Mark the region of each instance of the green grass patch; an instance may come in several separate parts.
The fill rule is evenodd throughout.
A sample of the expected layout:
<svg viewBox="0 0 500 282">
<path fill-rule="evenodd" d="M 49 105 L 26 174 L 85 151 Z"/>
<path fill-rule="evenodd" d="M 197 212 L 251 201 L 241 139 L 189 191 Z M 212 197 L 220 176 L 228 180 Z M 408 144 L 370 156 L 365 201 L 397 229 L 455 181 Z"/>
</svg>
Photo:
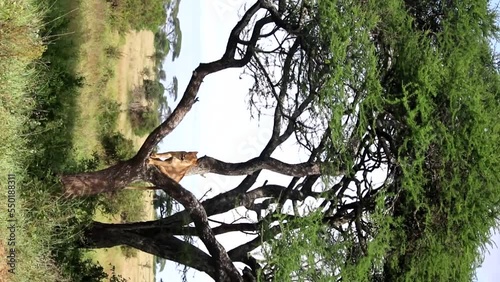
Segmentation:
<svg viewBox="0 0 500 282">
<path fill-rule="evenodd" d="M 4 228 L 0 228 L 1 247 L 15 248 L 16 260 L 15 269 L 8 267 L 16 274 L 1 278 L 1 280 L 18 281 L 39 281 L 46 279 L 54 281 L 62 276 L 52 260 L 45 259 L 49 251 L 47 242 L 52 238 L 48 236 L 33 240 L 34 229 L 44 226 L 32 225 L 30 214 L 31 202 L 21 196 L 35 186 L 28 183 L 29 176 L 25 168 L 33 151 L 28 145 L 33 132 L 38 128 L 37 123 L 28 118 L 35 106 L 34 100 L 27 94 L 35 89 L 35 84 L 39 79 L 39 74 L 34 66 L 33 60 L 40 58 L 45 48 L 42 39 L 37 32 L 41 25 L 41 21 L 45 11 L 38 9 L 35 3 L 30 1 L 1 1 L 0 6 L 0 96 L 0 136 L 2 140 L 0 147 L 2 154 L 0 161 L 0 189 L 5 201 L 0 206 L 0 219 L 4 224 Z M 7 241 L 2 238 L 13 238 L 6 227 L 7 219 L 12 215 L 16 220 L 15 240 Z M 7 184 L 8 174 L 13 175 L 8 179 L 14 181 L 15 185 L 8 189 Z M 7 207 L 7 193 L 16 200 Z"/>
<path fill-rule="evenodd" d="M 158 30 L 159 26 L 165 23 L 166 19 L 166 15 L 165 6 L 172 1 L 168 0 L 106 0 L 112 9 L 112 13 L 110 19 L 111 26 L 123 33 L 131 29 L 138 30 L 150 30 L 154 31 Z"/>
<path fill-rule="evenodd" d="M 99 281 L 106 276 L 101 266 L 95 263 L 95 257 L 78 249 L 82 229 L 94 219 L 98 207 L 119 216 L 121 221 L 139 221 L 144 217 L 143 191 L 126 190 L 111 196 L 102 196 L 70 201 L 61 198 L 60 175 L 98 169 L 109 164 L 133 156 L 133 145 L 115 130 L 120 110 L 116 101 L 115 71 L 117 62 L 122 56 L 119 50 L 125 39 L 117 33 L 117 29 L 127 30 L 131 25 L 115 28 L 109 24 L 112 12 L 110 4 L 102 1 L 50 1 L 46 0 L 20 1 L 0 1 L 0 120 L 1 156 L 0 161 L 0 188 L 5 200 L 8 194 L 15 200 L 15 210 L 7 210 L 7 203 L 0 205 L 0 220 L 6 224 L 10 211 L 17 221 L 15 234 L 16 262 L 15 275 L 0 278 L 10 281 Z M 5 248 L 10 242 L 2 239 L 10 236 L 8 228 L 0 228 L 0 247 Z M 133 25 L 157 29 L 146 16 Z M 7 183 L 8 178 L 16 183 L 15 190 L 8 190 Z M 113 273 L 109 281 L 120 281 L 120 276 Z M 148 15 L 162 21 L 162 17 L 155 13 Z M 125 250 L 126 255 L 133 256 L 133 252 Z M 136 11 L 144 14 L 138 5 Z"/>
</svg>

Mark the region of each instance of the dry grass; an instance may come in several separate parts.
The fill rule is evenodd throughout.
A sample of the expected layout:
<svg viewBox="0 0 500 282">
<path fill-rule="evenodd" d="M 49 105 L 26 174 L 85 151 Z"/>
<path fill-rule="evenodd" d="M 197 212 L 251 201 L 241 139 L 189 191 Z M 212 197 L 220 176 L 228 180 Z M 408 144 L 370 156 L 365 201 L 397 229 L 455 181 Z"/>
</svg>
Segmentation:
<svg viewBox="0 0 500 282">
<path fill-rule="evenodd" d="M 133 134 L 128 117 L 125 111 L 128 103 L 128 91 L 134 87 L 142 83 L 142 77 L 139 72 L 146 67 L 152 67 L 152 62 L 146 57 L 154 52 L 154 36 L 152 32 L 147 31 L 135 32 L 128 32 L 125 38 L 125 43 L 120 50 L 121 55 L 115 68 L 116 74 L 114 78 L 109 81 L 106 93 L 116 99 L 123 106 L 118 120 L 117 129 L 124 134 L 125 137 L 133 140 L 136 148 L 139 148 L 145 139 L 138 137 Z M 115 265 L 115 273 L 125 278 L 129 281 L 154 281 L 153 264 L 153 256 L 144 252 L 138 251 L 136 257 L 126 258 L 123 253 L 120 247 L 116 247 L 108 249 L 94 251 L 93 258 L 103 266 L 109 275 L 111 272 L 111 267 Z M 150 190 L 143 193 L 145 202 L 144 211 L 146 215 L 142 220 L 149 220 L 154 219 L 154 210 L 151 203 L 152 199 L 152 194 Z M 100 214 L 97 219 L 106 222 L 119 222 L 119 218 L 105 218 Z"/>
<path fill-rule="evenodd" d="M 132 31 L 127 33 L 124 46 L 121 50 L 122 55 L 117 68 L 118 101 L 122 106 L 122 112 L 119 117 L 118 124 L 118 129 L 128 138 L 134 141 L 134 143 L 141 145 L 147 136 L 139 137 L 133 133 L 130 121 L 126 111 L 130 98 L 129 91 L 142 84 L 145 77 L 144 74 L 144 69 L 149 69 L 150 71 L 153 67 L 153 61 L 147 57 L 151 56 L 154 52 L 154 34 L 150 31 Z"/>
<path fill-rule="evenodd" d="M 96 0 L 90 0 L 81 2 L 82 22 L 80 26 L 85 27 L 82 36 L 85 40 L 81 45 L 79 55 L 80 59 L 77 69 L 86 79 L 85 84 L 77 101 L 80 106 L 79 115 L 76 122 L 76 128 L 74 136 L 74 146 L 78 155 L 87 156 L 96 151 L 101 151 L 98 134 L 99 122 L 96 118 L 101 98 L 107 98 L 117 101 L 121 106 L 121 112 L 118 119 L 117 129 L 140 147 L 146 137 L 137 137 L 133 132 L 126 112 L 129 99 L 128 92 L 136 86 L 142 84 L 143 76 L 141 72 L 145 69 L 153 69 L 153 61 L 149 58 L 154 52 L 154 34 L 150 31 L 130 31 L 123 38 L 115 31 L 111 30 L 106 20 L 110 12 L 108 7 L 104 1 Z M 111 55 L 105 51 L 110 49 L 119 51 Z"/>
<path fill-rule="evenodd" d="M 115 268 L 115 274 L 121 276 L 129 281 L 147 282 L 154 281 L 154 275 L 153 271 L 154 257 L 150 254 L 139 251 L 132 257 L 127 258 L 124 253 L 121 247 L 110 248 L 94 250 L 89 252 L 89 256 L 95 261 L 97 261 L 101 264 L 108 275 L 111 275 L 113 265 Z M 150 191 L 144 191 L 142 199 L 144 203 L 144 216 L 141 220 L 152 220 L 154 217 L 154 209 L 151 203 L 152 203 L 153 193 Z M 96 220 L 109 223 L 119 223 L 120 219 L 117 217 L 112 217 L 98 213 L 96 216 Z"/>
<path fill-rule="evenodd" d="M 125 111 L 128 103 L 128 91 L 143 82 L 139 72 L 145 68 L 152 68 L 153 64 L 147 57 L 154 53 L 154 35 L 151 31 L 129 32 L 123 37 L 111 29 L 106 19 L 109 15 L 109 9 L 105 2 L 100 0 L 81 1 L 80 8 L 82 20 L 79 26 L 85 28 L 81 30 L 83 41 L 80 47 L 77 71 L 87 78 L 77 101 L 80 108 L 75 126 L 74 139 L 75 152 L 83 158 L 90 155 L 94 152 L 102 150 L 99 139 L 99 122 L 97 118 L 101 98 L 111 99 L 120 103 L 122 111 L 119 116 L 116 129 L 123 133 L 125 137 L 133 140 L 136 148 L 140 147 L 144 139 L 137 137 L 133 133 Z M 107 273 L 111 276 L 113 265 L 116 273 L 129 281 L 154 281 L 153 264 L 153 256 L 149 254 L 138 251 L 136 257 L 126 258 L 119 246 L 114 248 L 89 251 L 87 255 L 101 264 Z M 143 198 L 145 216 L 142 220 L 149 220 L 154 218 L 154 210 L 152 204 L 152 195 L 151 191 L 146 191 Z M 105 216 L 98 212 L 94 220 L 105 222 L 120 222 L 120 218 L 113 218 Z M 118 50 L 118 52 L 109 52 L 109 50 Z"/>
<path fill-rule="evenodd" d="M 117 33 L 110 30 L 105 20 L 107 16 L 104 1 L 93 0 L 82 3 L 84 21 L 89 24 L 81 24 L 88 27 L 84 37 L 88 40 L 82 45 L 80 55 L 82 59 L 79 66 L 79 71 L 84 74 L 88 82 L 82 90 L 78 103 L 81 107 L 79 122 L 77 125 L 78 131 L 75 136 L 87 136 L 74 142 L 86 156 L 100 146 L 98 138 L 98 126 L 96 116 L 98 110 L 100 94 L 117 101 L 121 104 L 121 111 L 118 121 L 117 128 L 125 137 L 133 140 L 136 149 L 142 145 L 143 139 L 135 136 L 133 133 L 125 111 L 128 103 L 128 91 L 143 82 L 139 72 L 146 67 L 152 68 L 152 62 L 147 57 L 154 52 L 154 36 L 152 32 L 146 31 L 137 32 L 133 31 L 127 33 L 124 39 Z M 114 248 L 92 251 L 92 257 L 102 265 L 107 273 L 111 275 L 111 267 L 115 265 L 115 273 L 131 281 L 153 281 L 154 277 L 153 268 L 153 256 L 139 251 L 136 257 L 126 258 L 119 246 Z M 144 192 L 144 210 L 146 215 L 143 220 L 153 219 L 154 211 L 151 203 L 152 197 L 151 192 Z M 105 48 L 116 48 L 121 45 L 117 56 L 106 56 Z M 100 214 L 95 219 L 107 222 L 119 222 L 119 218 L 107 218 Z"/>
<path fill-rule="evenodd" d="M 74 142 L 75 150 L 81 157 L 90 155 L 95 151 L 102 151 L 99 139 L 99 121 L 97 118 L 100 103 L 102 99 L 108 97 L 112 99 L 116 99 L 116 84 L 112 80 L 115 75 L 114 70 L 117 63 L 117 58 L 107 56 L 105 50 L 111 46 L 119 46 L 122 40 L 118 33 L 112 31 L 106 21 L 110 11 L 105 1 L 93 0 L 80 2 L 81 23 L 80 24 L 83 41 L 80 46 L 77 72 L 85 77 L 85 84 L 81 91 L 77 102 L 80 107 L 76 121 L 74 137 Z"/>
</svg>

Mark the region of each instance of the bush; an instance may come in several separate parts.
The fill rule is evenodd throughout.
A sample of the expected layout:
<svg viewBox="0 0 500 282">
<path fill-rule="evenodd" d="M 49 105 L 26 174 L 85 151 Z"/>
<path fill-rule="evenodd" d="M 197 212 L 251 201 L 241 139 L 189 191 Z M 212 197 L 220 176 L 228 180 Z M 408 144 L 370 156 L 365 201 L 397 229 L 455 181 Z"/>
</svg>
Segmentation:
<svg viewBox="0 0 500 282">
<path fill-rule="evenodd" d="M 121 246 L 120 247 L 121 251 L 123 255 L 127 258 L 137 257 L 138 251 L 138 250 L 129 246 L 123 245 Z"/>
<path fill-rule="evenodd" d="M 108 276 L 104 271 L 103 267 L 93 262 L 89 259 L 84 259 L 81 251 L 73 246 L 69 245 L 65 251 L 59 249 L 55 256 L 60 256 L 59 260 L 65 260 L 61 264 L 63 271 L 72 281 L 77 282 L 99 282 L 108 277 Z"/>
<path fill-rule="evenodd" d="M 114 216 L 120 216 L 121 222 L 132 222 L 139 221 L 143 218 L 144 214 L 144 207 L 142 201 L 142 195 L 143 191 L 139 190 L 121 190 L 121 191 L 113 193 L 104 194 L 100 197 L 99 202 L 99 206 L 102 212 Z"/>
<path fill-rule="evenodd" d="M 166 22 L 166 16 L 165 5 L 169 1 L 163 0 L 107 0 L 112 10 L 111 21 L 112 26 L 119 31 L 122 32 L 132 29 L 139 30 L 145 29 L 155 31 L 159 29 L 159 26 Z"/>
<path fill-rule="evenodd" d="M 149 109 L 141 112 L 130 112 L 130 117 L 134 133 L 139 136 L 142 136 L 150 133 L 153 129 L 159 125 L 160 121 L 159 114 L 156 110 Z"/>
<path fill-rule="evenodd" d="M 110 277 L 109 278 L 109 282 L 127 282 L 127 280 L 120 275 L 117 275 L 116 272 L 115 266 L 112 266 L 111 271 L 112 273 Z"/>
<path fill-rule="evenodd" d="M 100 129 L 101 135 L 113 131 L 116 125 L 120 111 L 120 104 L 114 100 L 104 99 L 101 104 L 100 108 L 99 123 L 101 127 Z"/>
<path fill-rule="evenodd" d="M 109 134 L 104 134 L 101 138 L 101 142 L 103 146 L 105 153 L 107 163 L 113 163 L 118 161 L 125 160 L 129 159 L 134 156 L 135 152 L 134 146 L 132 140 L 127 139 L 120 132 L 114 132 Z"/>
<path fill-rule="evenodd" d="M 122 56 L 122 52 L 121 54 L 120 50 L 118 46 L 109 46 L 104 49 L 104 50 L 107 57 L 113 59 L 120 59 Z"/>
<path fill-rule="evenodd" d="M 145 92 L 145 96 L 147 100 L 157 101 L 155 100 L 157 100 L 164 94 L 165 88 L 162 83 L 157 80 L 151 80 L 145 79 L 143 81 Z"/>
</svg>

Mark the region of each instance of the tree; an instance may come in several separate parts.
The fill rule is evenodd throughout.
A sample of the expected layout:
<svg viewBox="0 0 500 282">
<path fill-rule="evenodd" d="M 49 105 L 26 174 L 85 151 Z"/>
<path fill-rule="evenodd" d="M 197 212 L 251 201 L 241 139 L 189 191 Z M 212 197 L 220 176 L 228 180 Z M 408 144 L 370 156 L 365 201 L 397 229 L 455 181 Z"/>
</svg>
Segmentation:
<svg viewBox="0 0 500 282">
<path fill-rule="evenodd" d="M 159 79 L 165 81 L 166 79 L 166 72 L 164 70 L 160 70 L 158 73 L 158 77 L 161 78 Z"/>
<path fill-rule="evenodd" d="M 161 68 L 161 63 L 169 53 L 172 49 L 172 62 L 180 55 L 180 51 L 182 43 L 182 33 L 180 27 L 180 22 L 178 18 L 178 14 L 180 5 L 180 0 L 175 0 L 173 1 L 168 1 L 165 5 L 165 12 L 167 21 L 155 32 L 155 46 L 156 52 L 151 57 Z"/>
<path fill-rule="evenodd" d="M 154 221 L 122 224 L 94 223 L 86 229 L 82 247 L 95 248 L 127 245 L 207 273 L 216 281 L 284 281 L 289 280 L 336 281 L 470 281 L 481 258 L 481 250 L 488 241 L 490 229 L 499 217 L 500 195 L 498 173 L 500 159 L 495 150 L 500 141 L 499 110 L 500 103 L 498 71 L 488 39 L 498 34 L 494 14 L 483 1 L 458 1 L 443 3 L 439 1 L 279 1 L 257 0 L 243 15 L 230 33 L 225 52 L 219 60 L 200 64 L 195 70 L 179 104 L 163 123 L 152 132 L 134 157 L 104 170 L 61 176 L 65 194 L 69 196 L 83 196 L 118 190 L 137 180 L 150 182 L 183 206 L 184 210 Z M 200 158 L 198 165 L 190 173 L 216 173 L 226 175 L 246 175 L 242 182 L 231 190 L 200 202 L 187 190 L 144 162 L 160 140 L 173 131 L 197 100 L 197 93 L 205 76 L 229 68 L 240 68 L 255 81 L 249 95 L 252 113 L 259 115 L 273 113 L 272 133 L 267 144 L 258 156 L 243 163 L 226 163 L 208 156 Z M 290 138 L 308 153 L 309 159 L 304 163 L 288 164 L 270 156 Z M 242 222 L 222 223 L 215 227 L 209 225 L 210 217 L 242 206 L 255 216 Z M 227 252 L 215 236 L 230 232 L 252 233 L 254 238 Z M 271 170 L 291 177 L 290 183 L 256 183 L 261 170 Z M 207 254 L 188 241 L 175 236 L 197 236 L 207 248 Z M 234 266 L 234 261 L 246 264 L 241 274 Z M 266 260 L 260 261 L 251 253 L 258 249 Z M 375 173 L 384 173 L 383 180 L 374 181 Z"/>
</svg>

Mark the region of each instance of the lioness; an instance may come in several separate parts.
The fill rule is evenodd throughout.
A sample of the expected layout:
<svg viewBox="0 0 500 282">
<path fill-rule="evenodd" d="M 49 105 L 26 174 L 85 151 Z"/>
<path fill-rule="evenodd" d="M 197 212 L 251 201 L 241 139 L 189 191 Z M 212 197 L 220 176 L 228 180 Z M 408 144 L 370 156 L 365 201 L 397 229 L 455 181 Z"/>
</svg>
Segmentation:
<svg viewBox="0 0 500 282">
<path fill-rule="evenodd" d="M 161 172 L 175 181 L 178 182 L 182 179 L 189 169 L 197 164 L 197 152 L 173 151 L 175 152 L 169 152 L 156 154 L 152 154 L 149 158 L 147 163 L 151 165 L 155 165 Z"/>
</svg>

